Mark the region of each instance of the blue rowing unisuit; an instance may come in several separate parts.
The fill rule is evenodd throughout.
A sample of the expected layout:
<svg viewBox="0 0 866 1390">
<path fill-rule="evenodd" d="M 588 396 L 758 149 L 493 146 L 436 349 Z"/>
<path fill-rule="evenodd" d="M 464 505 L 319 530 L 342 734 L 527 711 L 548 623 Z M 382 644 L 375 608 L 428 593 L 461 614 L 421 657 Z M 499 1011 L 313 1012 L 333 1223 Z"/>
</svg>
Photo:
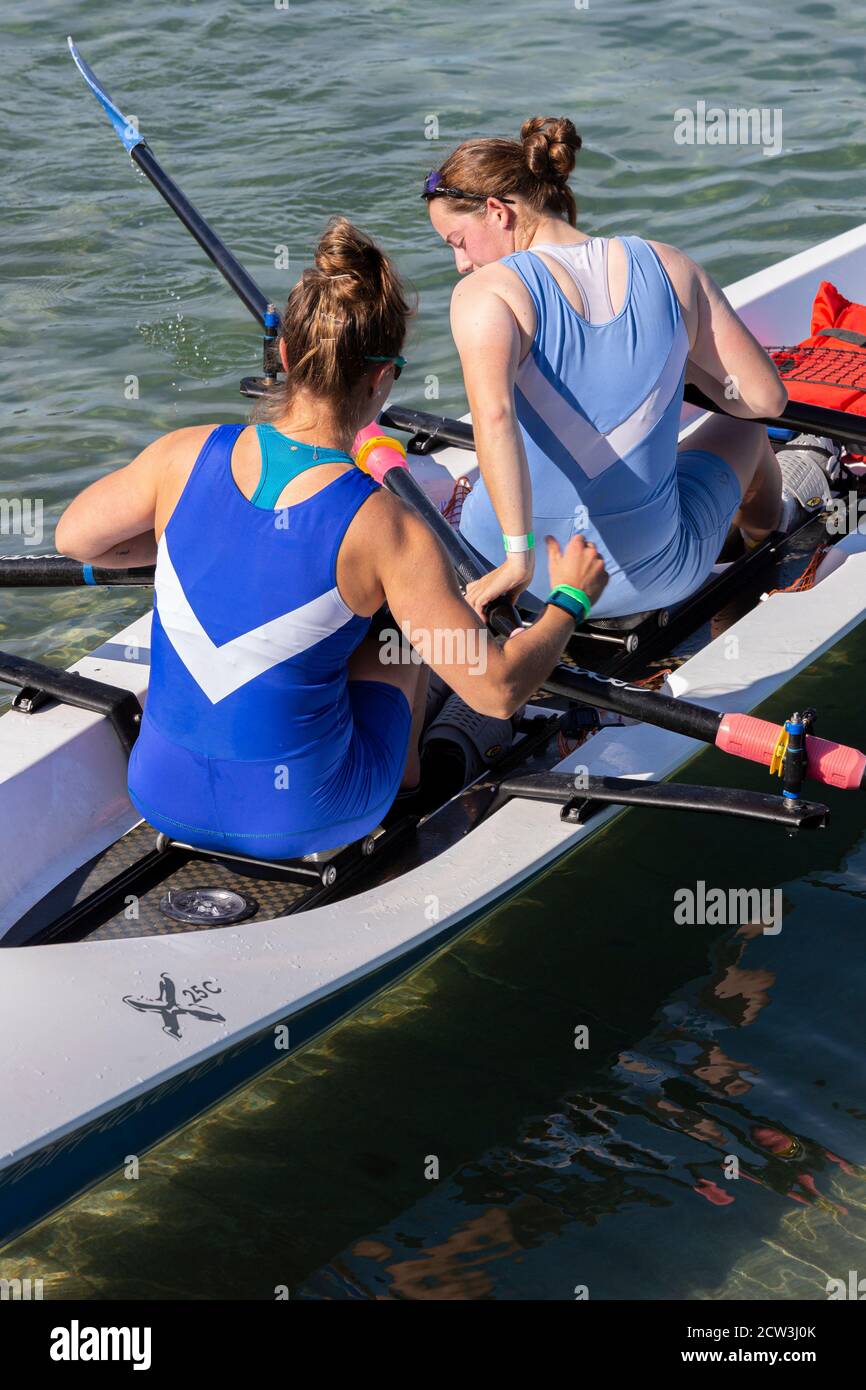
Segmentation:
<svg viewBox="0 0 866 1390">
<path fill-rule="evenodd" d="M 537 559 L 531 594 L 542 601 L 550 587 L 544 536 L 552 533 L 563 547 L 576 532 L 597 544 L 610 580 L 593 612 L 596 617 L 626 614 L 663 606 L 688 596 L 710 572 L 741 500 L 739 483 L 726 461 L 703 450 L 676 450 L 689 341 L 675 292 L 654 250 L 638 237 L 623 237 L 629 277 L 623 307 L 614 315 L 608 292 L 606 239 L 596 238 L 570 246 L 544 246 L 504 257 L 503 263 L 516 271 L 533 300 L 537 326 L 531 349 L 516 371 L 515 404 L 531 479 Z M 482 480 L 478 481 L 463 506 L 460 530 L 492 565 L 504 559 L 501 529 Z M 576 313 L 536 249 L 560 262 L 579 287 L 587 315 Z"/>
<path fill-rule="evenodd" d="M 348 681 L 347 661 L 369 629 L 370 619 L 353 614 L 338 591 L 335 568 L 341 542 L 357 511 L 378 485 L 354 467 L 302 502 L 272 510 L 288 480 L 326 460 L 352 462 L 348 455 L 296 443 L 268 426 L 258 426 L 263 472 L 253 500 L 246 499 L 233 478 L 230 455 L 244 425 L 220 425 L 207 439 L 159 543 L 155 582 L 150 681 L 141 731 L 129 764 L 129 793 L 135 806 L 156 829 L 196 845 L 271 858 L 288 858 L 342 844 L 373 830 L 395 799 L 405 762 L 412 713 L 403 693 L 384 682 Z"/>
</svg>

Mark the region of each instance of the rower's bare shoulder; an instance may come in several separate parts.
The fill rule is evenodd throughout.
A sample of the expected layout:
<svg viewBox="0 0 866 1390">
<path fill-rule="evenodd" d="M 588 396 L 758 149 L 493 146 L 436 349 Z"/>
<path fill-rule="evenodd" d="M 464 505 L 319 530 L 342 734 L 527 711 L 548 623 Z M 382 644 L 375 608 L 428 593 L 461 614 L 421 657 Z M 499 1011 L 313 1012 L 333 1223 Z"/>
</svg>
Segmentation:
<svg viewBox="0 0 866 1390">
<path fill-rule="evenodd" d="M 186 482 L 205 443 L 217 426 L 210 424 L 183 427 L 163 435 L 146 447 L 134 462 L 138 466 L 149 470 L 152 474 L 161 498 L 168 497 L 176 501 Z"/>
<path fill-rule="evenodd" d="M 436 560 L 435 539 L 418 513 L 384 486 L 371 493 L 359 508 L 349 527 L 339 551 L 337 577 L 339 589 L 355 612 L 368 613 L 380 606 L 383 594 L 414 591 L 416 585 L 430 583 L 431 560 Z"/>
<path fill-rule="evenodd" d="M 516 298 L 530 299 L 527 289 L 517 272 L 500 261 L 494 261 L 475 270 L 458 281 L 452 293 L 451 305 L 452 315 L 463 306 L 476 306 L 485 299 L 495 296 L 510 303 Z"/>
<path fill-rule="evenodd" d="M 659 257 L 682 303 L 684 295 L 692 303 L 696 303 L 700 297 L 712 301 L 724 299 L 724 293 L 707 270 L 686 253 L 679 249 L 663 243 L 649 241 L 648 243 Z"/>
<path fill-rule="evenodd" d="M 183 427 L 159 436 L 149 444 L 139 453 L 130 466 L 135 467 L 137 471 L 151 470 L 157 473 L 165 473 L 169 468 L 184 467 L 188 462 L 191 467 L 209 436 L 217 426 L 211 425 Z"/>
<path fill-rule="evenodd" d="M 417 533 L 416 522 L 420 522 L 417 511 L 383 485 L 370 494 L 356 514 L 351 531 L 362 546 L 374 545 L 377 550 L 404 545 Z"/>
<path fill-rule="evenodd" d="M 149 447 L 154 451 L 154 455 L 168 463 L 185 461 L 197 457 L 208 438 L 218 426 L 214 424 L 205 424 L 178 428 L 161 436 Z"/>
<path fill-rule="evenodd" d="M 700 303 L 706 296 L 708 285 L 712 284 L 710 278 L 688 254 L 669 244 L 653 241 L 646 242 L 659 258 L 678 300 L 685 320 L 690 346 L 694 347 L 700 325 Z"/>
<path fill-rule="evenodd" d="M 689 255 L 680 249 L 666 243 L 650 240 L 647 243 L 659 258 L 678 295 L 681 289 L 685 294 L 692 295 L 701 273 L 700 267 Z"/>
<path fill-rule="evenodd" d="M 471 369 L 474 355 L 513 342 L 517 351 L 518 340 L 524 353 L 533 335 L 535 324 L 532 300 L 519 276 L 507 266 L 495 262 L 479 268 L 459 282 L 452 295 L 450 316 L 453 336 L 464 367 L 464 374 Z"/>
<path fill-rule="evenodd" d="M 382 486 L 369 496 L 357 512 L 346 538 L 349 543 L 349 553 L 361 558 L 377 555 L 384 569 L 390 568 L 389 560 L 399 556 L 400 563 L 421 564 L 436 547 L 434 538 L 429 528 L 415 508 L 405 502 L 386 487 Z"/>
<path fill-rule="evenodd" d="M 516 275 L 515 271 L 502 260 L 494 260 L 462 276 L 455 286 L 455 293 L 460 292 L 466 294 L 496 285 L 510 283 Z"/>
</svg>

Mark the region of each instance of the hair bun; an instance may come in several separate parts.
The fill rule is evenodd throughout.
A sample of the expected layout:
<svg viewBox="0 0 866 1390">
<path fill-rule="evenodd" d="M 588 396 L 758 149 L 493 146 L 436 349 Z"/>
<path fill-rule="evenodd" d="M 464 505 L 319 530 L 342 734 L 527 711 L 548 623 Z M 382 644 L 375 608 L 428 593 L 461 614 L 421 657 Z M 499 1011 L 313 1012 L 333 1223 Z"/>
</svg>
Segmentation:
<svg viewBox="0 0 866 1390">
<path fill-rule="evenodd" d="M 572 121 L 565 117 L 547 117 L 535 116 L 524 122 L 520 134 L 525 161 L 531 173 L 542 182 L 565 183 L 574 168 L 576 156 L 582 145 L 582 140 Z"/>
<path fill-rule="evenodd" d="M 289 294 L 280 329 L 280 342 L 284 352 L 285 376 L 255 411 L 255 419 L 274 418 L 289 409 L 298 392 L 304 391 L 333 403 L 338 418 L 355 432 L 357 411 L 365 409 L 370 393 L 357 391 L 369 372 L 371 357 L 387 362 L 401 354 L 411 309 L 396 268 L 372 238 L 341 216 L 330 220 L 314 253 L 314 265 L 306 267 Z"/>
<path fill-rule="evenodd" d="M 334 286 L 335 290 L 351 295 L 363 286 L 369 295 L 371 288 L 381 285 L 385 262 L 384 254 L 374 241 L 344 217 L 338 216 L 330 220 L 317 246 L 314 257 L 315 265 L 320 274 L 333 281 L 343 282 Z"/>
</svg>

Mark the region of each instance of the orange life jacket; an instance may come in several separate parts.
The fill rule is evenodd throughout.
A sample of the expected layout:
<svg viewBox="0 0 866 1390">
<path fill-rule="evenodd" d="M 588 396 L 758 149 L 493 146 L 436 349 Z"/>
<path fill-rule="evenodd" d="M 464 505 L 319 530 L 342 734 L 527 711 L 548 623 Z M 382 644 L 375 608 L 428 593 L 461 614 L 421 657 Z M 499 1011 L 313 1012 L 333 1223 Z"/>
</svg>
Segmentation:
<svg viewBox="0 0 866 1390">
<path fill-rule="evenodd" d="M 772 355 L 788 390 L 790 399 L 866 417 L 866 306 L 847 300 L 830 282 L 822 281 L 814 300 L 810 336 L 794 348 L 773 349 Z"/>
</svg>

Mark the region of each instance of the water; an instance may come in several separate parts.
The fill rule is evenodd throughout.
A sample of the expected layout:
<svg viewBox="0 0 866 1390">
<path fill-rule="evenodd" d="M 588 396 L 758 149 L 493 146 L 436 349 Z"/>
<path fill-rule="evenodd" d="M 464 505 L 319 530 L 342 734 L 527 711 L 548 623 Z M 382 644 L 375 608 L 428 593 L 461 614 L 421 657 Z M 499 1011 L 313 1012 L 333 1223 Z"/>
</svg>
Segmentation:
<svg viewBox="0 0 866 1390">
<path fill-rule="evenodd" d="M 593 1298 L 823 1298 L 826 1279 L 862 1266 L 864 1141 L 859 1003 L 865 982 L 860 938 L 866 877 L 866 819 L 858 802 L 835 795 L 831 830 L 790 843 L 768 830 L 633 813 L 399 988 L 145 1159 L 139 1183 L 111 1180 L 6 1250 L 2 1275 L 41 1273 L 48 1295 L 270 1297 L 278 1285 L 301 1297 L 570 1298 L 584 1284 Z M 446 319 L 453 270 L 430 233 L 418 194 L 422 177 L 461 137 L 512 132 L 535 111 L 571 114 L 586 140 L 575 181 L 583 226 L 594 232 L 638 231 L 685 247 L 724 283 L 864 220 L 862 105 L 865 39 L 838 7 L 820 3 L 728 5 L 723 11 L 630 3 L 519 6 L 293 3 L 287 13 L 263 4 L 156 3 L 128 14 L 97 0 L 86 5 L 6 5 L 1 22 L 6 73 L 0 141 L 3 172 L 0 397 L 5 443 L 0 492 L 43 501 L 47 551 L 55 518 L 78 488 L 128 459 L 159 432 L 189 423 L 238 419 L 237 379 L 259 365 L 255 326 L 123 152 L 64 51 L 69 29 L 124 111 L 137 117 L 155 151 L 268 292 L 284 299 L 328 214 L 343 211 L 382 239 L 419 293 L 419 307 L 396 400 L 454 415 L 466 407 Z M 8 591 L 0 597 L 0 643 L 7 650 L 68 663 L 147 606 L 144 594 Z M 787 912 L 779 937 L 671 923 L 672 893 L 698 875 L 718 887 L 752 882 L 783 887 Z M 783 151 L 677 146 L 672 139 L 672 110 L 698 101 L 783 110 Z M 799 683 L 795 698 L 819 702 L 825 731 L 862 744 L 858 678 L 866 648 L 856 635 Z M 708 754 L 690 769 L 694 779 L 765 786 L 761 774 Z M 591 1050 L 575 1051 L 574 1028 L 590 1025 Z M 727 1154 L 740 1156 L 740 1182 L 724 1180 Z M 0 535 L 1 553 L 23 553 L 21 537 Z M 279 246 L 289 247 L 289 271 L 274 268 Z M 437 116 L 439 142 L 424 138 Z"/>
<path fill-rule="evenodd" d="M 109 1180 L 3 1252 L 3 1277 L 41 1275 L 48 1296 L 271 1298 L 283 1286 L 298 1298 L 343 1297 L 569 1299 L 586 1286 L 592 1299 L 822 1299 L 828 1282 L 862 1266 L 864 1198 L 862 1071 L 863 901 L 866 894 L 866 824 L 857 802 L 830 790 L 831 828 L 791 840 L 769 826 L 745 834 L 738 823 L 632 812 L 597 837 L 592 854 L 574 855 L 402 984 L 144 1159 L 139 1181 Z M 723 890 L 752 882 L 783 892 L 782 931 L 675 924 L 673 894 L 699 876 Z M 866 634 L 855 634 L 787 689 L 789 703 L 815 703 L 841 739 L 854 740 L 862 723 L 849 698 L 851 672 L 866 658 Z M 688 781 L 764 787 L 764 774 L 710 751 L 690 766 Z M 590 1048 L 575 1050 L 575 1028 L 589 1027 Z M 724 1176 L 731 1154 L 741 1163 L 738 1181 Z"/>
</svg>

